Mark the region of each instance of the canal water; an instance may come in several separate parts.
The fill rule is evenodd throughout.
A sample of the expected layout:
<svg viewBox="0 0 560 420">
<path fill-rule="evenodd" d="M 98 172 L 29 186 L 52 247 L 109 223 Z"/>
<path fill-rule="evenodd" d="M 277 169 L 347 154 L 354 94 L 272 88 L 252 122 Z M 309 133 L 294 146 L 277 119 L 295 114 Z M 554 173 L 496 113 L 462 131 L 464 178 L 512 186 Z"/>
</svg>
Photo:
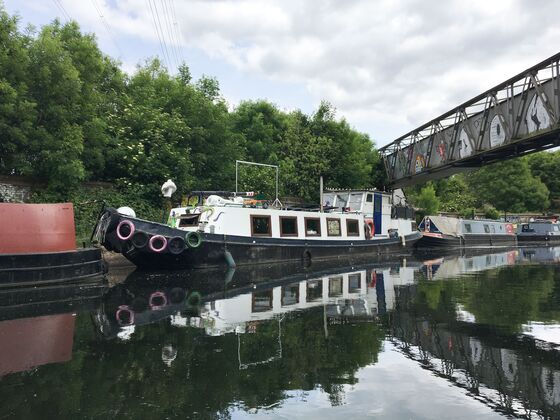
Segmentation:
<svg viewBox="0 0 560 420">
<path fill-rule="evenodd" d="M 532 248 L 467 250 L 455 255 L 425 254 L 355 265 L 350 262 L 308 267 L 257 267 L 226 271 L 198 271 L 165 273 L 111 272 L 108 278 L 72 285 L 0 291 L 0 419 L 90 419 L 291 418 L 322 419 L 359 418 L 424 419 L 560 418 L 560 248 Z"/>
</svg>

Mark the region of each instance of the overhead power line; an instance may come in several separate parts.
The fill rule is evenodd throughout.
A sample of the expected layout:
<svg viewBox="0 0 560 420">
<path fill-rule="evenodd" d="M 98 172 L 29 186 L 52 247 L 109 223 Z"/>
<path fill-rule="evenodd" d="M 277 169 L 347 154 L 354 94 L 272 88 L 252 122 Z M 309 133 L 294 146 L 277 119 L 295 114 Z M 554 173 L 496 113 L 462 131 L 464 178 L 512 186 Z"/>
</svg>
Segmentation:
<svg viewBox="0 0 560 420">
<path fill-rule="evenodd" d="M 111 29 L 103 14 L 102 9 L 98 4 L 96 0 L 91 0 L 93 5 L 96 10 L 103 25 L 104 26 L 107 33 L 116 47 L 121 57 L 125 57 L 122 50 L 116 39 L 113 34 Z"/>
<path fill-rule="evenodd" d="M 160 35 L 161 25 L 155 0 L 153 6 L 151 0 L 147 0 L 149 5 L 155 30 L 159 41 L 162 52 L 162 59 L 167 63 L 167 67 L 171 69 L 171 62 L 168 51 L 164 36 L 162 30 Z"/>
<path fill-rule="evenodd" d="M 177 48 L 177 42 L 175 38 L 175 35 L 173 31 L 172 20 L 171 12 L 169 3 L 165 0 L 162 0 L 163 7 L 163 11 L 165 24 L 169 38 L 172 53 L 174 57 L 176 69 L 179 66 L 180 62 L 178 53 Z"/>
<path fill-rule="evenodd" d="M 177 45 L 181 62 L 185 62 L 185 60 L 182 49 L 183 42 L 183 38 L 177 18 L 176 10 L 174 0 L 170 0 L 173 19 L 173 25 L 178 43 Z"/>
<path fill-rule="evenodd" d="M 72 20 L 70 16 L 64 7 L 61 1 L 62 0 L 53 0 L 53 3 L 54 1 L 56 7 L 59 9 L 63 16 L 67 21 L 71 21 Z"/>
</svg>

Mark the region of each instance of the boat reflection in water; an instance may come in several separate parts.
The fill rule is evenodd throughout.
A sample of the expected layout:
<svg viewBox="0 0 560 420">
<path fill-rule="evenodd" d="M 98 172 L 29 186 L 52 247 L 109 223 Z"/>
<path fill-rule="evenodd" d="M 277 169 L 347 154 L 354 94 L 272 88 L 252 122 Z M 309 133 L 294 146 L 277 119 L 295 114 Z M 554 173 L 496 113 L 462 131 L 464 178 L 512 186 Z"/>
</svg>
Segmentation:
<svg viewBox="0 0 560 420">
<path fill-rule="evenodd" d="M 29 374 L 15 373 L 1 377 L 0 390 L 7 404 L 3 414 L 29 419 L 26 402 L 36 393 L 57 404 L 38 410 L 46 416 L 57 413 L 64 417 L 101 417 L 116 410 L 130 418 L 191 417 L 225 417 L 270 410 L 289 410 L 276 413 L 290 417 L 290 407 L 315 416 L 313 409 L 323 409 L 318 393 L 325 397 L 329 408 L 345 408 L 345 414 L 361 417 L 377 403 L 387 417 L 431 417 L 420 410 L 430 397 L 433 414 L 461 408 L 463 416 L 480 413 L 532 418 L 560 418 L 560 339 L 560 306 L 560 269 L 559 265 L 560 248 L 517 248 L 498 250 L 461 250 L 461 255 L 426 255 L 342 266 L 298 267 L 294 266 L 246 267 L 233 271 L 205 270 L 158 273 L 132 272 L 117 285 L 84 299 L 77 306 L 65 304 L 63 297 L 51 294 L 35 300 L 36 311 L 21 308 L 23 295 L 1 295 L 0 320 L 6 320 L 78 313 L 67 337 L 48 332 L 42 347 L 55 349 L 49 360 L 18 364 L 13 362 L 9 372 L 23 371 L 40 364 L 58 362 Z M 71 387 L 49 386 L 55 383 L 72 383 Z M 71 357 L 72 344 L 81 357 Z M 1 359 L 14 359 L 13 354 L 0 354 Z M 69 301 L 79 301 L 79 292 Z"/>
<path fill-rule="evenodd" d="M 78 279 L 74 282 L 67 279 L 68 285 L 52 285 L 37 287 L 0 288 L 0 377 L 9 373 L 22 372 L 45 364 L 67 362 L 71 360 L 75 327 L 76 312 L 95 308 L 100 305 L 105 287 L 102 276 L 85 281 Z"/>
</svg>

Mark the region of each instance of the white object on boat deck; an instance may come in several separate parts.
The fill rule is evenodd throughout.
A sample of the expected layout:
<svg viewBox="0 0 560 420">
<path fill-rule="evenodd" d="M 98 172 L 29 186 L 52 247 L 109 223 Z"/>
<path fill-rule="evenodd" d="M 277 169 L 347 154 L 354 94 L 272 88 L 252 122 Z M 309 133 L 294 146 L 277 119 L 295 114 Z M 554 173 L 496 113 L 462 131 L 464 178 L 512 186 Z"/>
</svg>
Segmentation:
<svg viewBox="0 0 560 420">
<path fill-rule="evenodd" d="M 135 212 L 132 208 L 125 206 L 117 208 L 117 212 L 123 215 L 129 216 L 135 218 L 136 216 Z"/>
</svg>

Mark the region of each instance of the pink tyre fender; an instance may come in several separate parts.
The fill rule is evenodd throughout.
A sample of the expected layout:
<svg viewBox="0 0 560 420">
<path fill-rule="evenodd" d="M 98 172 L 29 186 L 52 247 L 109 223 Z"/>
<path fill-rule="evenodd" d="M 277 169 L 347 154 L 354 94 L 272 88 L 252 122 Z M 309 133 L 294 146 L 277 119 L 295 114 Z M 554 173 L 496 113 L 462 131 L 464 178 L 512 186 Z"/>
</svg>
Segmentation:
<svg viewBox="0 0 560 420">
<path fill-rule="evenodd" d="M 133 222 L 129 220 L 122 220 L 118 225 L 116 231 L 117 235 L 119 239 L 125 241 L 131 238 L 135 231 L 135 227 Z"/>
<path fill-rule="evenodd" d="M 160 235 L 155 235 L 150 238 L 150 239 L 148 244 L 151 251 L 158 253 L 162 252 L 166 249 L 167 245 L 167 240 L 164 236 Z"/>
<path fill-rule="evenodd" d="M 126 305 L 120 305 L 116 313 L 116 319 L 121 326 L 126 326 L 134 324 L 134 311 L 133 311 Z"/>
<path fill-rule="evenodd" d="M 167 299 L 166 295 L 162 292 L 160 291 L 156 291 L 151 294 L 149 299 L 149 303 L 150 309 L 155 310 L 159 310 L 165 306 L 167 305 Z"/>
</svg>

